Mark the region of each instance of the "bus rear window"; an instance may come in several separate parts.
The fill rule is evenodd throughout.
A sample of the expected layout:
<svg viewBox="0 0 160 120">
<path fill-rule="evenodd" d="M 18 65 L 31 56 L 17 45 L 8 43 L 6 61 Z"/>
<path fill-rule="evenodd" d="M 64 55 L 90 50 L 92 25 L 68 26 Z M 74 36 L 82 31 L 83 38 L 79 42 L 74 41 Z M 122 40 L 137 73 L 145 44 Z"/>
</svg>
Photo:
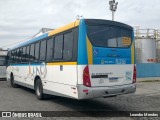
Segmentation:
<svg viewBox="0 0 160 120">
<path fill-rule="evenodd" d="M 93 26 L 89 25 L 87 27 L 87 32 L 90 42 L 91 40 L 92 45 L 96 46 L 97 47 L 101 47 L 118 48 L 126 48 L 130 47 L 131 43 L 131 39 L 132 31 L 128 29 L 116 26 L 106 25 L 95 25 L 97 26 L 91 25 Z"/>
</svg>

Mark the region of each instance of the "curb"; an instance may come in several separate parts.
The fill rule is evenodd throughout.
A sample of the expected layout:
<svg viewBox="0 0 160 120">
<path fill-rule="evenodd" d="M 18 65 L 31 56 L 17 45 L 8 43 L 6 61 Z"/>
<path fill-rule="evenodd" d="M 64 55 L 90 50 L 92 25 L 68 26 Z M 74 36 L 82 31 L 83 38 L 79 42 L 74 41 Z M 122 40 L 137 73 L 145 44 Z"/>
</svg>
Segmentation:
<svg viewBox="0 0 160 120">
<path fill-rule="evenodd" d="M 146 78 L 137 78 L 137 82 L 160 82 L 160 78 L 158 77 L 150 77 Z"/>
</svg>

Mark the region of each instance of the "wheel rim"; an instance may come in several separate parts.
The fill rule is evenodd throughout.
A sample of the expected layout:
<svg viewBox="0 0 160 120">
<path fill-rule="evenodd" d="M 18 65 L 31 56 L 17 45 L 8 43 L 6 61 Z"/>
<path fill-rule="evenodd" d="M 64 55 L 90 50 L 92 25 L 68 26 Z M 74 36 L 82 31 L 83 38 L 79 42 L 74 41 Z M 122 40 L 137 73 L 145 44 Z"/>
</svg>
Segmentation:
<svg viewBox="0 0 160 120">
<path fill-rule="evenodd" d="M 40 94 L 40 85 L 38 83 L 36 90 L 37 95 L 40 96 L 41 92 Z"/>
</svg>

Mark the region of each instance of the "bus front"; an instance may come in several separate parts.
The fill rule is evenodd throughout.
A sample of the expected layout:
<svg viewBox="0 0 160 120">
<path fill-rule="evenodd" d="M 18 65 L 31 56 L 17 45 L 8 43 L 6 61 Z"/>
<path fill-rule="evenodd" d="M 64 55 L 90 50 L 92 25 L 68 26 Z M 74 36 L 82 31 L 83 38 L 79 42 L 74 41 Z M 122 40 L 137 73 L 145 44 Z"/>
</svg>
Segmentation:
<svg viewBox="0 0 160 120">
<path fill-rule="evenodd" d="M 99 97 L 109 97 L 124 94 L 134 93 L 136 90 L 136 71 L 135 60 L 134 41 L 133 28 L 128 25 L 122 23 L 111 21 L 105 20 L 85 19 L 80 20 L 79 28 L 78 49 L 78 82 L 79 86 L 78 89 L 79 95 L 79 99 L 85 99 Z"/>
</svg>

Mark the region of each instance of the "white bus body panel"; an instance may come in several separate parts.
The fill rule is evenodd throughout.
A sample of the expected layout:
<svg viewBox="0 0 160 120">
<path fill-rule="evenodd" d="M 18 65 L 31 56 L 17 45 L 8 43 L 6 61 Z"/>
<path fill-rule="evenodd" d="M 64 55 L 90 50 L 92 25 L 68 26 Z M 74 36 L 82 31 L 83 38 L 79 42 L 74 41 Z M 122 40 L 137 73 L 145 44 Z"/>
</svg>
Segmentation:
<svg viewBox="0 0 160 120">
<path fill-rule="evenodd" d="M 87 87 L 83 85 L 83 71 L 86 66 L 87 65 L 63 65 L 63 69 L 60 69 L 60 65 L 46 65 L 46 69 L 46 74 L 42 73 L 40 71 L 44 72 L 45 70 L 43 70 L 42 71 L 41 66 L 24 66 L 20 65 L 22 66 L 11 66 L 7 68 L 7 79 L 9 80 L 11 72 L 13 73 L 15 81 L 18 84 L 34 89 L 34 80 L 36 76 L 40 76 L 41 79 L 43 84 L 44 93 L 54 95 L 72 98 L 77 99 L 89 99 L 97 97 L 109 97 L 109 96 L 125 94 L 130 93 L 134 93 L 136 89 L 136 85 L 132 83 L 133 75 L 133 71 L 134 65 L 89 65 L 89 70 L 91 83 L 91 87 Z M 93 73 L 94 74 L 105 74 L 107 73 L 108 75 L 108 78 L 92 78 Z M 112 73 L 113 74 L 109 74 L 108 73 Z M 113 79 L 115 78 L 116 80 Z"/>
<path fill-rule="evenodd" d="M 93 87 L 97 87 L 102 86 L 100 87 L 107 86 L 111 86 L 120 85 L 131 84 L 133 79 L 133 73 L 134 65 L 89 65 L 89 69 L 91 82 L 91 86 Z M 105 78 L 92 78 L 93 75 L 106 75 L 109 77 Z"/>
<path fill-rule="evenodd" d="M 107 86 L 113 86 L 118 85 L 131 84 L 133 79 L 133 73 L 134 65 L 132 64 L 128 65 L 124 64 L 126 65 L 89 65 L 89 71 L 90 75 L 91 85 L 92 87 Z M 83 84 L 83 71 L 86 66 L 87 65 L 78 65 L 78 84 Z M 96 75 L 107 74 L 108 76 L 108 78 L 93 78 L 91 77 L 93 74 Z M 115 78 L 116 80 L 113 79 Z"/>
<path fill-rule="evenodd" d="M 46 93 L 51 94 L 58 95 L 59 93 L 59 96 L 66 96 L 76 98 L 78 98 L 77 87 L 76 89 L 77 81 L 77 65 L 61 65 L 63 66 L 58 65 L 54 65 L 48 66 L 47 64 L 47 73 L 46 80 L 43 80 L 43 85 L 44 85 L 43 87 Z M 59 68 L 62 67 L 62 69 Z"/>
<path fill-rule="evenodd" d="M 36 76 L 39 76 L 42 81 L 44 92 L 44 93 L 49 94 L 61 96 L 67 97 L 74 98 L 78 99 L 77 84 L 77 65 L 65 65 L 61 66 L 64 68 L 61 70 L 60 69 L 60 65 L 45 65 L 46 69 L 39 65 L 39 66 L 34 65 L 28 66 L 24 66 L 20 65 L 22 66 L 11 66 L 7 68 L 7 78 L 9 81 L 11 72 L 13 73 L 15 82 L 16 83 L 21 85 L 27 87 L 34 89 L 34 80 Z"/>
<path fill-rule="evenodd" d="M 87 87 L 83 85 L 83 71 L 86 66 L 87 65 L 78 65 L 78 87 L 79 99 L 88 99 L 98 97 L 106 97 L 119 95 L 123 94 L 134 93 L 136 90 L 136 86 L 135 82 L 134 84 L 132 83 L 133 77 L 133 71 L 134 65 L 132 64 L 128 65 L 126 64 L 124 65 L 89 65 L 89 71 L 90 75 L 91 87 Z M 108 76 L 108 78 L 92 78 L 92 75 L 102 75 L 107 74 Z"/>
<path fill-rule="evenodd" d="M 33 67 L 34 66 L 29 66 L 31 67 L 24 65 L 26 66 L 19 65 L 21 66 L 15 65 L 17 66 L 11 66 L 7 67 L 7 80 L 11 79 L 10 78 L 11 73 L 13 73 L 14 78 L 15 82 L 24 86 L 27 84 L 27 86 L 32 86 L 33 89 L 34 87 L 34 82 L 35 74 L 34 74 L 29 70 L 34 70 L 32 69 Z M 37 75 L 39 75 L 38 73 Z"/>
</svg>

